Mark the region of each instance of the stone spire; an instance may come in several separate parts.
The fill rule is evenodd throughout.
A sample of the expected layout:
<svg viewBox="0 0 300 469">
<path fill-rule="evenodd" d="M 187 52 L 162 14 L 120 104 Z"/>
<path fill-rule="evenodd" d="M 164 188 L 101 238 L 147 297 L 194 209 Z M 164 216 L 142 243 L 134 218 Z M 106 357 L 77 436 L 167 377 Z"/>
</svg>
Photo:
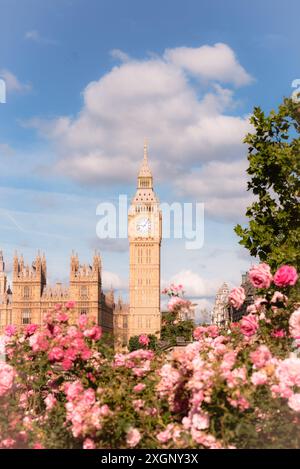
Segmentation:
<svg viewBox="0 0 300 469">
<path fill-rule="evenodd" d="M 106 295 L 107 301 L 108 299 L 109 304 L 113 305 L 114 303 L 114 290 L 112 284 L 111 287 L 109 291 Z"/>
<path fill-rule="evenodd" d="M 3 257 L 3 252 L 4 251 L 0 250 L 0 272 L 4 272 L 5 269 L 5 265 Z"/>
<path fill-rule="evenodd" d="M 149 166 L 148 159 L 148 147 L 147 142 L 145 139 L 144 146 L 144 153 L 143 160 L 139 173 L 139 178 L 142 177 L 151 177 L 152 179 L 152 174 Z"/>
<path fill-rule="evenodd" d="M 7 278 L 5 272 L 5 265 L 3 257 L 3 253 L 1 249 L 0 254 L 0 304 L 3 303 L 6 290 Z"/>
</svg>

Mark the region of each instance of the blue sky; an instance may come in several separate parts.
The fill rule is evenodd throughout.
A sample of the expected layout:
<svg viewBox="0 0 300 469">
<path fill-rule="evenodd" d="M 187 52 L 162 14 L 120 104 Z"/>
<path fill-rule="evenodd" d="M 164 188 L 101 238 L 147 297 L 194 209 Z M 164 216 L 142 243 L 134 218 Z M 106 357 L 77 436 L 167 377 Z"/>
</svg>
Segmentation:
<svg viewBox="0 0 300 469">
<path fill-rule="evenodd" d="M 0 105 L 0 243 L 9 264 L 15 248 L 30 261 L 38 248 L 46 252 L 50 281 L 67 280 L 70 250 L 75 247 L 83 261 L 89 261 L 95 246 L 102 252 L 106 286 L 112 284 L 125 295 L 128 278 L 128 252 L 126 242 L 101 242 L 96 239 L 96 207 L 99 202 L 113 200 L 121 193 L 133 195 L 145 137 L 149 138 L 149 155 L 160 201 L 197 201 L 205 203 L 205 244 L 199 251 L 187 251 L 182 241 L 165 241 L 162 246 L 162 282 L 180 279 L 186 284 L 188 293 L 197 299 L 200 307 L 209 306 L 218 284 L 225 279 L 232 285 L 238 283 L 242 272 L 250 265 L 251 259 L 238 245 L 232 226 L 243 220 L 242 215 L 251 198 L 245 191 L 246 148 L 240 143 L 249 126 L 247 117 L 255 104 L 268 111 L 292 92 L 291 82 L 300 76 L 300 62 L 296 47 L 299 42 L 299 2 L 291 0 L 284 3 L 274 0 L 181 1 L 61 0 L 0 0 L 0 76 L 7 82 L 7 103 Z"/>
</svg>

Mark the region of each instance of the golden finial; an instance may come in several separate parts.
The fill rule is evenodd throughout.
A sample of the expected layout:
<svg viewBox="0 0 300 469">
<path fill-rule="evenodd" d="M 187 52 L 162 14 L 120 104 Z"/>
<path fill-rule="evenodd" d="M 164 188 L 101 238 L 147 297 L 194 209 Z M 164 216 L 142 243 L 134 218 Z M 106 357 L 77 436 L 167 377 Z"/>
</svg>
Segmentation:
<svg viewBox="0 0 300 469">
<path fill-rule="evenodd" d="M 148 141 L 145 137 L 144 142 L 144 160 L 147 161 L 148 159 Z"/>
</svg>

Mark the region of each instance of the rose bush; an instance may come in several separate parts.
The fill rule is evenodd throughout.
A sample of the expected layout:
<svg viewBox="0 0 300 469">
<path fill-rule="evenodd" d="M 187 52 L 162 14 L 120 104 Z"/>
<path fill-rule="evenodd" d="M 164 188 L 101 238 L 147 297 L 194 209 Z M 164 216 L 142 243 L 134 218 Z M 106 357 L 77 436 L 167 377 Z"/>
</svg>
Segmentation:
<svg viewBox="0 0 300 469">
<path fill-rule="evenodd" d="M 186 318 L 189 318 L 193 312 L 194 304 L 190 301 L 184 298 L 184 291 L 182 285 L 172 284 L 161 292 L 169 296 L 169 300 L 167 304 L 167 312 L 164 312 L 162 318 L 161 339 L 172 345 L 176 345 L 176 338 L 178 337 L 188 342 L 192 339 L 192 334 L 194 327 L 194 321 Z"/>
<path fill-rule="evenodd" d="M 0 447 L 5 448 L 200 448 L 298 448 L 300 443 L 299 425 L 300 421 L 300 307 L 292 298 L 295 275 L 284 273 L 282 287 L 278 287 L 277 277 L 265 266 L 256 268 L 253 283 L 259 286 L 258 295 L 247 316 L 223 330 L 214 325 L 197 327 L 193 332 L 194 341 L 185 347 L 176 347 L 171 351 L 159 354 L 148 348 L 146 335 L 140 339 L 143 348 L 126 353 L 113 353 L 99 326 L 88 322 L 86 316 L 80 316 L 76 325 L 69 323 L 68 314 L 74 305 L 60 306 L 46 316 L 43 326 L 30 325 L 19 331 L 9 326 L 5 335 L 7 363 L 0 363 Z M 242 291 L 231 296 L 240 303 L 243 299 Z"/>
</svg>

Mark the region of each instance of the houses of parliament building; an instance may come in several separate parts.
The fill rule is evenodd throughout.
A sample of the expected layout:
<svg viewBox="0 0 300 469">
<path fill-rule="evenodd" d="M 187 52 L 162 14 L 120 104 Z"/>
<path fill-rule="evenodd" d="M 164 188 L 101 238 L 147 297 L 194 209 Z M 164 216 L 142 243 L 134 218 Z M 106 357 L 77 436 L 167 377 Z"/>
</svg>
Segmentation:
<svg viewBox="0 0 300 469">
<path fill-rule="evenodd" d="M 5 271 L 5 264 L 2 251 L 0 251 L 0 334 L 9 323 L 21 327 L 31 323 L 42 324 L 44 315 L 58 303 L 64 304 L 71 300 L 75 302 L 71 320 L 75 321 L 79 315 L 86 314 L 90 319 L 95 319 L 105 332 L 113 333 L 115 340 L 122 346 L 126 345 L 130 337 L 143 333 L 159 335 L 161 326 L 160 297 L 160 253 L 162 217 L 158 199 L 153 189 L 153 178 L 148 162 L 147 148 L 145 144 L 143 161 L 138 175 L 137 190 L 128 212 L 128 232 L 130 256 L 129 304 L 124 304 L 120 298 L 115 302 L 113 290 L 105 293 L 102 288 L 101 271 L 101 259 L 99 253 L 95 252 L 91 265 L 80 264 L 78 255 L 73 253 L 70 260 L 69 287 L 61 285 L 47 286 L 47 265 L 45 256 L 38 253 L 31 265 L 25 264 L 23 257 L 15 254 L 13 261 L 12 276 L 12 286 L 8 285 L 7 275 Z"/>
</svg>

